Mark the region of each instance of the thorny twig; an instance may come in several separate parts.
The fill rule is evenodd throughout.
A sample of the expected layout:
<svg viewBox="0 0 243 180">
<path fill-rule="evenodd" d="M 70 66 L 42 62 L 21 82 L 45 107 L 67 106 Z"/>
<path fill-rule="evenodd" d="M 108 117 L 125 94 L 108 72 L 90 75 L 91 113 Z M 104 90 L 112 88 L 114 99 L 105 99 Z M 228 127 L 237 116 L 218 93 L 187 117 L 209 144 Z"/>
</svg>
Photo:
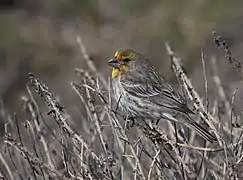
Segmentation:
<svg viewBox="0 0 243 180">
<path fill-rule="evenodd" d="M 234 57 L 234 56 L 229 46 L 225 40 L 214 31 L 213 34 L 213 40 L 215 44 L 218 49 L 223 49 L 225 54 L 225 57 L 229 62 L 237 71 L 238 72 L 239 72 L 241 77 L 243 77 L 242 65 L 240 61 Z"/>
</svg>

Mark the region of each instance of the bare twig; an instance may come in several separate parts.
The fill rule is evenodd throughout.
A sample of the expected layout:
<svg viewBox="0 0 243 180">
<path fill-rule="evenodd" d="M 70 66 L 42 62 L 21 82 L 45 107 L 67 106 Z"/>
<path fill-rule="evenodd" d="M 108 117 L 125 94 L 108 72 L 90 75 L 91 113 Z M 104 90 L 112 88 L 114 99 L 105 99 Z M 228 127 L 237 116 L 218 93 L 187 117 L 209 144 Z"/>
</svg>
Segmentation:
<svg viewBox="0 0 243 180">
<path fill-rule="evenodd" d="M 104 88 L 108 88 L 108 85 L 106 80 L 103 75 L 100 74 L 90 57 L 87 53 L 87 51 L 85 45 L 84 45 L 81 37 L 77 35 L 76 39 L 82 54 L 87 63 L 87 64 L 92 72 L 95 74 L 96 78 L 99 78 L 101 81 Z"/>
<path fill-rule="evenodd" d="M 14 177 L 12 172 L 10 168 L 8 163 L 6 161 L 1 152 L 0 155 L 0 160 L 7 171 L 8 174 L 11 180 L 14 180 Z"/>
<path fill-rule="evenodd" d="M 206 112 L 208 113 L 209 102 L 208 97 L 208 85 L 207 76 L 206 69 L 205 60 L 205 56 L 202 50 L 201 51 L 201 59 L 203 67 L 203 72 L 205 87 L 205 102 L 206 106 L 205 104 Z"/>
<path fill-rule="evenodd" d="M 173 69 L 175 72 L 177 76 L 182 82 L 185 89 L 189 97 L 193 102 L 194 107 L 196 108 L 199 114 L 202 118 L 208 125 L 213 131 L 217 138 L 220 145 L 223 146 L 223 141 L 220 137 L 213 123 L 213 122 L 217 122 L 211 115 L 210 113 L 207 113 L 204 107 L 200 97 L 193 87 L 191 83 L 184 72 L 182 67 L 181 64 L 181 59 L 177 58 L 174 53 L 171 49 L 171 47 L 166 42 L 166 47 L 168 55 L 171 57 L 171 61 Z"/>
<path fill-rule="evenodd" d="M 214 31 L 213 34 L 213 40 L 215 44 L 218 49 L 223 49 L 225 54 L 225 57 L 229 62 L 237 71 L 238 72 L 239 72 L 241 77 L 243 77 L 242 65 L 240 61 L 234 57 L 234 56 L 230 48 L 225 40 Z"/>
<path fill-rule="evenodd" d="M 151 178 L 152 169 L 153 169 L 155 161 L 156 161 L 156 159 L 158 156 L 160 152 L 160 150 L 156 152 L 156 155 L 155 155 L 151 164 L 150 167 L 147 179 L 150 180 Z"/>
</svg>

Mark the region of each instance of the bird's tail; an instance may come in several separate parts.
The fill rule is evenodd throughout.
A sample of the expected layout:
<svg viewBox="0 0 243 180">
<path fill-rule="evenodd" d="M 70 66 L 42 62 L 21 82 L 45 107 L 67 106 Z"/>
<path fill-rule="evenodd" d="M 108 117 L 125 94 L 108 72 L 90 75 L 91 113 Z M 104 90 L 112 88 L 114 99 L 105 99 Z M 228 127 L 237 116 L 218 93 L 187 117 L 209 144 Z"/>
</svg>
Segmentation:
<svg viewBox="0 0 243 180">
<path fill-rule="evenodd" d="M 182 123 L 183 124 L 189 128 L 193 130 L 200 136 L 204 139 L 212 143 L 213 141 L 217 140 L 216 136 L 208 131 L 203 127 L 199 124 L 193 121 L 192 120 L 189 115 L 186 115 L 185 119 L 184 119 L 181 121 L 180 121 L 172 116 L 172 115 L 167 113 L 163 113 L 163 117 L 178 123 Z"/>
<path fill-rule="evenodd" d="M 190 128 L 192 129 L 200 136 L 204 139 L 212 143 L 212 142 L 216 140 L 216 136 L 213 134 L 209 132 L 205 129 L 199 124 L 195 122 L 189 121 L 191 122 L 184 124 L 186 125 Z"/>
</svg>

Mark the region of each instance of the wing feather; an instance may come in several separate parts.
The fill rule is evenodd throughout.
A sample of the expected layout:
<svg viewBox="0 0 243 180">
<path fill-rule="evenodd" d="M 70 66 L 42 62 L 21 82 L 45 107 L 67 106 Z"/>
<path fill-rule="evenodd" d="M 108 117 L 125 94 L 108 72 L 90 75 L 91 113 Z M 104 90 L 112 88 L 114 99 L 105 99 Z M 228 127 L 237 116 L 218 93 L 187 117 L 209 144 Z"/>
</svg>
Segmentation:
<svg viewBox="0 0 243 180">
<path fill-rule="evenodd" d="M 177 92 L 173 89 L 171 85 L 167 83 L 162 75 L 156 72 L 155 68 L 151 66 L 151 67 L 148 72 L 145 72 L 146 76 L 140 76 L 142 75 L 137 73 L 122 79 L 121 80 L 122 87 L 130 94 L 139 98 L 146 99 L 148 99 L 154 103 L 171 109 L 180 111 L 186 113 L 194 113 L 187 107 L 186 102 L 186 100 Z M 129 77 L 129 80 L 125 79 Z"/>
</svg>

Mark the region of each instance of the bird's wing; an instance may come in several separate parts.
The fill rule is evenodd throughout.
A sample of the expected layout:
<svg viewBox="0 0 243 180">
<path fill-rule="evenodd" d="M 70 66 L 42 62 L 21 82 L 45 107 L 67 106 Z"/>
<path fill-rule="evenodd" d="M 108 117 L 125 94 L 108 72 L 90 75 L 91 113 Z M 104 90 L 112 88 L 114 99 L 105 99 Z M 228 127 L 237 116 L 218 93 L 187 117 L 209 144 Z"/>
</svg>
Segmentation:
<svg viewBox="0 0 243 180">
<path fill-rule="evenodd" d="M 171 85 L 166 82 L 162 75 L 158 73 L 153 69 L 152 69 L 148 72 L 146 72 L 146 76 L 140 77 L 131 76 L 129 77 L 127 75 L 126 79 L 121 80 L 122 87 L 130 94 L 139 98 L 149 99 L 150 100 L 154 103 L 171 109 L 180 111 L 186 113 L 194 113 L 186 106 L 186 101 L 178 92 L 173 89 Z M 133 78 L 128 80 L 127 78 L 131 78 Z"/>
</svg>

